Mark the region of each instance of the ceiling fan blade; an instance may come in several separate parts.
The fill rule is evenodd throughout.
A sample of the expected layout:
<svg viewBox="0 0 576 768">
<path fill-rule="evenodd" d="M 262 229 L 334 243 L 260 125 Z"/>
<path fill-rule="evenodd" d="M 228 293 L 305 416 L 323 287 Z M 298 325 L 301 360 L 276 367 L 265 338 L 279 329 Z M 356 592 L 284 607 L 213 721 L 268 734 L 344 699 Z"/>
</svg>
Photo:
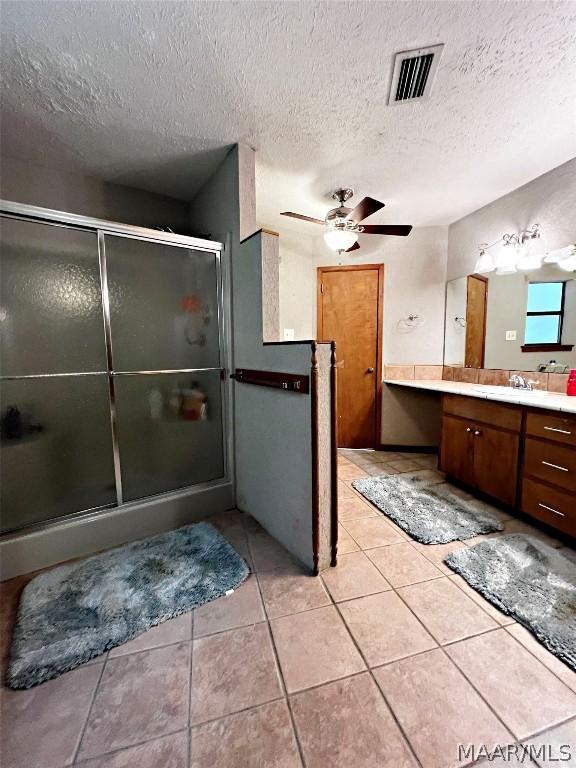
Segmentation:
<svg viewBox="0 0 576 768">
<path fill-rule="evenodd" d="M 282 212 L 281 215 L 282 215 L 314 223 L 324 225 L 325 223 L 324 221 L 315 218 L 300 214 L 292 212 Z"/>
<path fill-rule="evenodd" d="M 412 225 L 362 225 L 362 234 L 392 235 L 399 236 L 407 236 L 412 230 Z"/>
<path fill-rule="evenodd" d="M 360 248 L 360 245 L 356 241 L 350 248 L 346 249 L 345 253 L 346 252 L 349 252 L 354 251 Z"/>
<path fill-rule="evenodd" d="M 385 204 L 370 197 L 364 197 L 358 204 L 348 215 L 347 218 L 356 222 L 360 222 L 375 213 L 379 210 L 386 206 Z"/>
</svg>

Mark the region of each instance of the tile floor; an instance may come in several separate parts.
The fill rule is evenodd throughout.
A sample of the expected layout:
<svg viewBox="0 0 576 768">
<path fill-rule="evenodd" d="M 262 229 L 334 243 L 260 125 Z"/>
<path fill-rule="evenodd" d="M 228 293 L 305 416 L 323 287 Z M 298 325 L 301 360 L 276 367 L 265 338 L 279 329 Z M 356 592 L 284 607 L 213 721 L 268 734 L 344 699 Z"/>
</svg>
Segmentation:
<svg viewBox="0 0 576 768">
<path fill-rule="evenodd" d="M 340 518 L 339 566 L 316 579 L 306 575 L 290 556 L 251 519 L 235 511 L 217 517 L 216 524 L 251 565 L 253 573 L 235 593 L 160 626 L 84 666 L 28 691 L 2 690 L 2 735 L 0 763 L 7 768 L 61 768 L 72 765 L 90 768 L 338 768 L 451 768 L 472 763 L 471 753 L 458 755 L 458 745 L 551 745 L 548 758 L 531 762 L 519 751 L 517 760 L 485 762 L 494 766 L 576 766 L 576 674 L 537 643 L 527 631 L 491 606 L 440 562 L 447 551 L 467 545 L 424 546 L 413 541 L 351 488 L 351 479 L 367 474 L 411 472 L 425 483 L 444 482 L 434 456 L 344 451 L 339 456 Z M 2 584 L 3 660 L 6 654 L 18 596 L 26 577 Z M 562 744 L 575 745 L 571 761 L 560 760 Z M 526 525 L 499 512 L 509 531 Z M 558 548 L 562 543 L 533 528 Z"/>
</svg>

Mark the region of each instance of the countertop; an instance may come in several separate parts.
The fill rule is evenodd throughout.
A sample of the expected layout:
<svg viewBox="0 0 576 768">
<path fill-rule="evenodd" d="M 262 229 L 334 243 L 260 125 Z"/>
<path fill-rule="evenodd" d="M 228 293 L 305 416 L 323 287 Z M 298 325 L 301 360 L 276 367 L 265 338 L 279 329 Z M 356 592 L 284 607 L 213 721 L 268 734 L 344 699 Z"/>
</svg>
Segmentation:
<svg viewBox="0 0 576 768">
<path fill-rule="evenodd" d="M 563 412 L 576 414 L 576 397 L 544 391 L 536 391 L 536 394 L 522 395 L 520 389 L 518 394 L 510 395 L 483 392 L 478 389 L 482 385 L 444 380 L 418 380 L 384 380 L 385 384 L 445 393 L 469 396 L 477 398 L 490 400 Z"/>
</svg>

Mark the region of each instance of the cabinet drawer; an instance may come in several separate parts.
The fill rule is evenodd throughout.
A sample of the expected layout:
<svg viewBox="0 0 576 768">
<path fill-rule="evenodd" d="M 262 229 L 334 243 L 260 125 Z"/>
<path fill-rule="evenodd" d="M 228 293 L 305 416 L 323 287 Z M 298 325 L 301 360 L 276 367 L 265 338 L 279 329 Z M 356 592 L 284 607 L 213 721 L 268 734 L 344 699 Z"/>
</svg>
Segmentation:
<svg viewBox="0 0 576 768">
<path fill-rule="evenodd" d="M 444 412 L 468 419 L 472 422 L 482 422 L 513 431 L 521 431 L 522 408 L 518 406 L 493 402 L 481 399 L 457 395 L 444 395 L 443 404 Z"/>
<path fill-rule="evenodd" d="M 574 495 L 568 492 L 555 489 L 524 477 L 522 496 L 522 511 L 543 521 L 548 524 L 573 536 L 576 535 L 576 505 L 574 501 Z"/>
<path fill-rule="evenodd" d="M 526 438 L 525 445 L 524 474 L 552 483 L 565 490 L 576 491 L 576 450 L 557 444 L 546 442 L 533 438 Z"/>
<path fill-rule="evenodd" d="M 576 447 L 576 417 L 566 416 L 562 416 L 554 412 L 540 411 L 529 411 L 527 415 L 526 424 L 526 434 L 543 438 Z"/>
</svg>

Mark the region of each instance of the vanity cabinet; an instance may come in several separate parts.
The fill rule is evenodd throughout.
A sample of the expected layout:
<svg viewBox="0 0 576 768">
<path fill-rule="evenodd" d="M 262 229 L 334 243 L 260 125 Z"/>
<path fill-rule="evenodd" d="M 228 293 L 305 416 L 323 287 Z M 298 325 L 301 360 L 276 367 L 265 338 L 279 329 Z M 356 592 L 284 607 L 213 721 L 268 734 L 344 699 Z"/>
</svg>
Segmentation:
<svg viewBox="0 0 576 768">
<path fill-rule="evenodd" d="M 576 536 L 576 415 L 563 415 L 550 411 L 450 394 L 443 397 L 440 467 L 449 477 L 459 480 L 466 485 L 540 520 L 572 536 Z"/>
<path fill-rule="evenodd" d="M 506 504 L 512 505 L 516 502 L 519 449 L 520 444 L 521 414 L 515 408 L 486 401 L 454 395 L 446 395 L 443 402 L 442 438 L 440 452 L 440 468 L 448 475 Z"/>
<path fill-rule="evenodd" d="M 555 414 L 556 413 L 531 409 L 526 412 L 525 447 L 522 471 L 522 487 L 521 510 L 566 533 L 576 537 L 576 416 Z"/>
</svg>

